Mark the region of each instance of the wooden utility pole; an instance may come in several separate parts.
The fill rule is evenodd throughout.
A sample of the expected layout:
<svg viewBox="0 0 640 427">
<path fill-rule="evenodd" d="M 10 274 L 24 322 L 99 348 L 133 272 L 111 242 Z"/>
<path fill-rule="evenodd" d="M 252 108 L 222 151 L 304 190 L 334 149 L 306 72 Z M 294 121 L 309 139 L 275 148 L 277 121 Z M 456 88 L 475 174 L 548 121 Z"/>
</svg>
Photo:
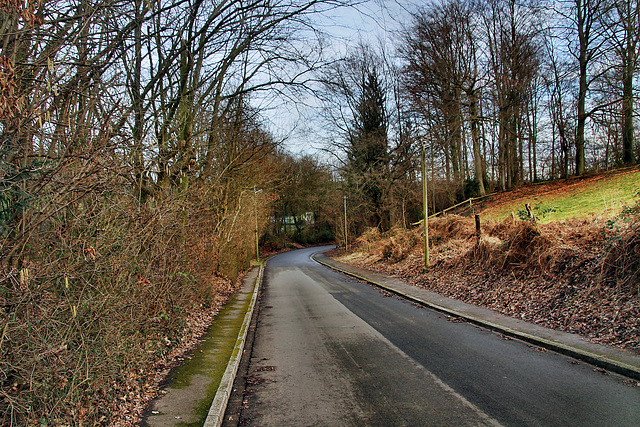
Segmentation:
<svg viewBox="0 0 640 427">
<path fill-rule="evenodd" d="M 259 238 L 258 215 L 258 211 L 257 207 L 258 199 L 257 200 L 258 193 L 262 193 L 262 190 L 257 190 L 256 192 L 256 188 L 254 185 L 254 206 L 255 228 L 255 243 L 256 247 L 255 251 L 256 261 L 260 261 Z"/>
<path fill-rule="evenodd" d="M 348 246 L 348 241 L 347 222 L 347 196 L 343 196 L 344 204 L 344 231 L 345 247 L 345 251 Z"/>
<path fill-rule="evenodd" d="M 424 229 L 424 263 L 425 269 L 429 269 L 429 258 L 428 225 L 428 208 L 427 185 L 426 155 L 425 143 L 423 140 L 422 145 L 422 181 L 423 199 L 424 219 L 423 223 Z"/>
</svg>

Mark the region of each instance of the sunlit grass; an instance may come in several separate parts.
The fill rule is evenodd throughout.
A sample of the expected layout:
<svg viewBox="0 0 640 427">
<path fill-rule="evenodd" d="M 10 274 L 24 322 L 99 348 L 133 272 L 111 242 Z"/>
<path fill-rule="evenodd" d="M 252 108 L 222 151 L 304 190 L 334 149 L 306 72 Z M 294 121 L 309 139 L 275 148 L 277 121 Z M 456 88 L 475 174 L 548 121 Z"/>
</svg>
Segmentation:
<svg viewBox="0 0 640 427">
<path fill-rule="evenodd" d="M 634 171 L 590 181 L 569 181 L 566 186 L 554 189 L 547 193 L 527 196 L 490 207 L 484 210 L 482 214 L 485 218 L 500 220 L 513 213 L 518 217 L 518 211 L 525 209 L 525 204 L 529 204 L 536 214 L 541 222 L 547 222 L 581 218 L 613 217 L 619 213 L 622 207 L 632 205 L 636 203 L 640 189 L 640 171 Z"/>
</svg>

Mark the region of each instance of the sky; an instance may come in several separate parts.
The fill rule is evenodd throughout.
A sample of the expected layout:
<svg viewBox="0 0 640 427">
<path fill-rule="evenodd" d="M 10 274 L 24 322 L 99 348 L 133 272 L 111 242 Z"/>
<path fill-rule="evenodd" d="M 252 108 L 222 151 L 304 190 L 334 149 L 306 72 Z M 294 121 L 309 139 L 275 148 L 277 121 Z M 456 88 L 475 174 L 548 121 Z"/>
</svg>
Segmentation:
<svg viewBox="0 0 640 427">
<path fill-rule="evenodd" d="M 402 24 L 409 21 L 410 10 L 415 10 L 413 2 L 405 0 L 367 0 L 354 7 L 335 9 L 321 15 L 314 16 L 314 27 L 327 35 L 327 41 L 331 44 L 327 50 L 332 56 L 339 57 L 345 54 L 349 48 L 354 47 L 361 41 L 376 45 L 382 44 L 389 53 L 393 51 L 395 33 L 400 29 Z M 319 106 L 316 100 L 310 95 L 302 99 L 289 99 L 279 98 L 270 101 L 263 113 L 267 122 L 267 125 L 278 140 L 285 139 L 284 148 L 295 154 L 309 154 L 323 156 L 322 148 L 326 146 L 326 142 L 329 137 L 323 129 L 316 110 Z"/>
</svg>

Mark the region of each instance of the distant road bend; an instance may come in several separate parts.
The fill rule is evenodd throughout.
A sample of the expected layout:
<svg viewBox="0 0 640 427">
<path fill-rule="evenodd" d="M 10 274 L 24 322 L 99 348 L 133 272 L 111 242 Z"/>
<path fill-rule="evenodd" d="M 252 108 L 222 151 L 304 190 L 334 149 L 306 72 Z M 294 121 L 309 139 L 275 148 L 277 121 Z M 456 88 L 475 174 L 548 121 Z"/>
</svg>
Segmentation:
<svg viewBox="0 0 640 427">
<path fill-rule="evenodd" d="M 312 254 L 329 248 L 312 248 L 280 254 L 269 260 L 265 273 L 266 281 L 248 368 L 244 408 L 240 416 L 242 425 L 281 426 L 452 426 L 472 425 L 640 426 L 640 387 L 629 386 L 624 377 L 613 374 L 603 375 L 587 364 L 510 339 L 467 323 L 453 321 L 444 315 L 388 295 L 373 287 L 342 275 L 318 264 L 311 259 Z"/>
</svg>

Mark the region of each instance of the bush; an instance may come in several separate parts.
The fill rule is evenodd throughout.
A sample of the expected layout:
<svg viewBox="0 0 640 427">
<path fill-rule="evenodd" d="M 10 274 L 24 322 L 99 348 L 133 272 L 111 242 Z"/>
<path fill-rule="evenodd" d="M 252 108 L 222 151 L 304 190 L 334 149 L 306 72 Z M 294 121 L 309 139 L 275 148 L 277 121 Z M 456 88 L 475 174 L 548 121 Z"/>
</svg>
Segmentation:
<svg viewBox="0 0 640 427">
<path fill-rule="evenodd" d="M 239 201 L 236 209 L 211 210 L 218 203 L 207 189 L 169 190 L 161 192 L 143 204 L 111 173 L 107 179 L 96 172 L 88 176 L 79 174 L 66 186 L 57 187 L 58 182 L 69 179 L 71 171 L 62 168 L 50 171 L 41 191 L 32 195 L 29 209 L 25 209 L 15 233 L 1 237 L 2 274 L 0 281 L 0 417 L 4 424 L 38 422 L 42 424 L 112 423 L 129 408 L 128 402 L 141 393 L 155 363 L 168 354 L 178 341 L 190 332 L 188 317 L 198 311 L 215 311 L 233 290 L 232 280 L 246 264 L 249 257 L 245 249 L 253 243 L 253 212 L 246 212 Z"/>
<path fill-rule="evenodd" d="M 608 221 L 606 227 L 608 232 L 607 249 L 607 254 L 603 262 L 603 280 L 621 290 L 640 296 L 640 199 L 635 205 L 624 207 L 620 216 Z"/>
<path fill-rule="evenodd" d="M 305 225 L 300 234 L 295 236 L 295 240 L 302 244 L 320 244 L 333 242 L 335 239 L 335 232 L 329 222 L 325 221 L 320 221 Z"/>
<path fill-rule="evenodd" d="M 9 234 L 19 219 L 21 214 L 30 204 L 30 195 L 19 185 L 23 182 L 32 179 L 39 174 L 39 170 L 44 162 L 37 160 L 31 162 L 28 166 L 16 167 L 14 165 L 0 161 L 0 236 L 5 236 Z M 0 152 L 0 159 L 7 156 L 6 150 Z"/>
</svg>

